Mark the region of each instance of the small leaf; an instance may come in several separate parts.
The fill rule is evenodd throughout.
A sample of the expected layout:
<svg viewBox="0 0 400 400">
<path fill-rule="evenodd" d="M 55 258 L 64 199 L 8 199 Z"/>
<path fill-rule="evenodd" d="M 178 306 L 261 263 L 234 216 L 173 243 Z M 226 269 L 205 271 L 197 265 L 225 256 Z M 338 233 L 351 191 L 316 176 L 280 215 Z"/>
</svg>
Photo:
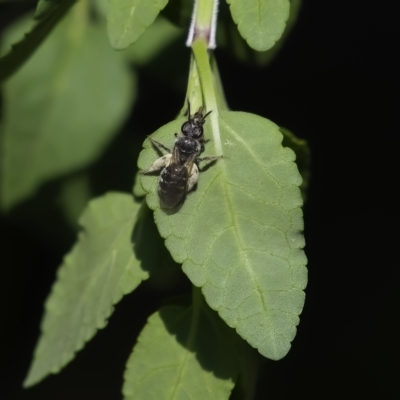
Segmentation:
<svg viewBox="0 0 400 400">
<path fill-rule="evenodd" d="M 182 36 L 183 31 L 172 24 L 165 18 L 159 17 L 146 31 L 138 42 L 127 48 L 122 53 L 125 57 L 135 65 L 142 66 L 146 65 L 153 60 L 172 43 L 180 36 Z M 161 73 L 160 68 L 158 68 L 158 73 Z"/>
<path fill-rule="evenodd" d="M 238 363 L 236 359 L 235 334 L 210 310 L 202 309 L 197 315 L 191 307 L 175 306 L 166 306 L 149 318 L 128 361 L 124 377 L 123 395 L 125 400 L 142 399 L 150 400 L 177 399 L 228 399 L 238 372 Z"/>
<path fill-rule="evenodd" d="M 205 155 L 221 155 L 225 157 L 204 169 L 200 174 L 197 190 L 189 193 L 181 209 L 170 216 L 160 209 L 157 191 L 157 176 L 141 176 L 142 187 L 148 192 L 147 199 L 149 207 L 155 210 L 155 220 L 161 235 L 176 262 L 183 263 L 183 269 L 194 285 L 201 287 L 208 304 L 251 345 L 266 357 L 276 360 L 285 356 L 295 335 L 305 296 L 303 290 L 307 282 L 306 259 L 304 252 L 302 204 L 299 187 L 302 180 L 295 163 L 295 155 L 292 150 L 282 147 L 282 136 L 277 126 L 270 121 L 255 115 L 239 112 L 220 112 L 213 135 L 206 136 L 210 126 L 210 120 L 206 121 L 205 130 L 206 139 L 214 138 L 206 145 Z M 153 138 L 170 148 L 174 142 L 173 132 L 178 132 L 184 119 L 180 119 L 164 126 L 154 133 Z M 140 169 L 148 168 L 157 156 L 148 139 L 138 161 Z"/>
<path fill-rule="evenodd" d="M 36 22 L 30 30 L 20 41 L 12 45 L 12 47 L 7 54 L 0 58 L 0 84 L 10 77 L 13 73 L 25 63 L 37 49 L 47 36 L 76 1 L 77 0 L 61 0 L 57 1 L 51 0 L 40 0 L 35 15 Z"/>
<path fill-rule="evenodd" d="M 69 254 L 65 256 L 64 261 L 57 274 L 57 278 L 45 306 L 45 314 L 41 327 L 42 333 L 35 351 L 34 359 L 24 385 L 31 386 L 41 380 L 50 373 L 57 373 L 75 357 L 75 353 L 83 348 L 85 344 L 96 334 L 97 330 L 105 327 L 108 319 L 113 311 L 113 306 L 120 301 L 122 297 L 135 289 L 141 281 L 148 278 L 148 273 L 142 269 L 142 265 L 133 252 L 133 244 L 138 245 L 142 239 L 140 235 L 132 236 L 133 227 L 139 216 L 140 204 L 133 202 L 131 195 L 119 193 L 110 193 L 102 197 L 91 201 L 81 217 L 80 224 L 84 229 L 79 235 L 79 239 Z"/>
<path fill-rule="evenodd" d="M 129 46 L 138 40 L 148 27 L 152 24 L 159 13 L 166 5 L 169 0 L 110 0 L 109 4 L 107 20 L 108 24 L 107 29 L 109 38 L 111 45 L 114 49 L 121 50 Z"/>
<path fill-rule="evenodd" d="M 170 87 L 175 91 L 182 92 L 186 90 L 187 80 L 187 63 L 188 51 L 184 44 L 186 33 L 172 24 L 166 19 L 161 16 L 159 16 L 152 25 L 148 28 L 140 39 L 131 46 L 121 51 L 121 55 L 135 66 L 141 67 L 145 67 L 146 75 L 158 83 Z"/>
<path fill-rule="evenodd" d="M 4 208 L 9 207 L 31 195 L 45 181 L 79 169 L 94 161 L 101 153 L 106 145 L 117 132 L 130 108 L 133 93 L 132 75 L 121 55 L 112 50 L 107 43 L 103 25 L 88 25 L 81 19 L 79 14 L 73 14 L 60 23 L 53 33 L 23 68 L 4 85 L 4 102 L 1 144 L 2 149 L 1 168 L 1 201 Z M 84 1 L 76 6 L 85 5 Z"/>
<path fill-rule="evenodd" d="M 285 28 L 286 22 L 289 16 L 290 4 L 290 0 L 226 0 L 230 5 L 231 14 L 234 21 L 237 25 L 241 35 L 247 42 L 250 47 L 258 51 L 266 51 L 273 47 L 282 35 Z"/>
<path fill-rule="evenodd" d="M 295 24 L 301 7 L 301 0 L 290 0 L 290 13 L 283 34 L 273 47 L 269 50 L 265 51 L 257 51 L 251 48 L 242 37 L 232 19 L 228 9 L 225 10 L 225 3 L 221 3 L 221 8 L 219 18 L 219 22 L 217 34 L 217 40 L 218 46 L 229 52 L 240 62 L 261 67 L 267 65 L 276 58 Z"/>
</svg>

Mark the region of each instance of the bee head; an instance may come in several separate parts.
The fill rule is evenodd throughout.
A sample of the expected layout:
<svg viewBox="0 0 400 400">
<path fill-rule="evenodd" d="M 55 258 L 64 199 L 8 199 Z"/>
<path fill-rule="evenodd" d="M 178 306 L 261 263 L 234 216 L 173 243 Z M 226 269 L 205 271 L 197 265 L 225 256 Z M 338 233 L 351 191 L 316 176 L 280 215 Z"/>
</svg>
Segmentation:
<svg viewBox="0 0 400 400">
<path fill-rule="evenodd" d="M 188 120 L 182 125 L 181 130 L 184 136 L 196 139 L 196 140 L 201 139 L 204 133 L 203 129 L 203 125 L 207 116 L 212 112 L 210 111 L 203 117 L 202 110 L 202 106 L 191 118 L 190 111 L 190 105 L 188 102 L 189 109 Z"/>
<path fill-rule="evenodd" d="M 196 139 L 200 139 L 203 135 L 203 129 L 202 124 L 205 122 L 196 122 L 192 119 L 188 121 L 187 121 L 182 125 L 181 130 L 183 134 L 187 137 L 193 138 Z"/>
</svg>

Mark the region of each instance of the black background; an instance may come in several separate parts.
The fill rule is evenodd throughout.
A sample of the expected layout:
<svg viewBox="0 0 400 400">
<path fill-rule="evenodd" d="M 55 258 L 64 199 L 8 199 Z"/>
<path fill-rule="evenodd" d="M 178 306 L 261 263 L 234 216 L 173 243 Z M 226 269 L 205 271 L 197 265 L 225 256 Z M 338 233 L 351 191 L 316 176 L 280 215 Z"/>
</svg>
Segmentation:
<svg viewBox="0 0 400 400">
<path fill-rule="evenodd" d="M 312 398 L 400 398 L 398 386 L 399 278 L 398 235 L 398 149 L 400 144 L 398 122 L 398 22 L 396 2 L 388 2 L 379 7 L 377 2 L 305 0 L 297 24 L 275 61 L 268 67 L 257 69 L 242 65 L 218 48 L 216 55 L 230 109 L 256 113 L 292 130 L 297 136 L 307 139 L 312 151 L 312 175 L 309 195 L 305 210 L 307 253 L 309 260 L 309 279 L 306 302 L 297 336 L 287 357 L 279 362 L 266 362 L 261 372 L 257 399 L 289 399 L 301 396 Z M 0 397 L 6 399 L 68 400 L 73 399 L 119 399 L 124 365 L 138 333 L 149 315 L 159 307 L 165 293 L 154 290 L 152 284 L 146 283 L 119 304 L 106 329 L 102 330 L 60 375 L 52 376 L 28 391 L 21 388 L 38 334 L 43 303 L 54 279 L 56 269 L 76 236 L 62 221 L 54 193 L 55 182 L 44 186 L 37 197 L 1 217 L 0 235 L 1 253 L 1 353 Z M 173 118 L 182 105 L 184 93 L 172 89 L 142 70 L 138 102 L 123 132 L 113 143 L 93 170 L 93 188 L 95 196 L 110 190 L 130 191 L 138 148 L 132 150 L 143 137 Z M 1 7 L 12 15 L 13 11 L 9 5 Z M 154 116 L 147 112 L 154 105 Z"/>
</svg>

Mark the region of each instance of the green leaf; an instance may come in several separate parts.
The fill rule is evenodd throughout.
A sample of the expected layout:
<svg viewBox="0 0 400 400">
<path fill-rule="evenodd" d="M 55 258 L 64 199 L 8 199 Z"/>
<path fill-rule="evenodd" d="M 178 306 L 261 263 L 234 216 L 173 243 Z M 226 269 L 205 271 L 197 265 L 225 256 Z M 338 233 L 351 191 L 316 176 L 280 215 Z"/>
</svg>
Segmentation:
<svg viewBox="0 0 400 400">
<path fill-rule="evenodd" d="M 286 23 L 286 27 L 283 34 L 273 47 L 269 50 L 260 52 L 252 49 L 241 36 L 229 13 L 229 10 L 225 10 L 225 7 L 221 7 L 217 35 L 218 48 L 221 47 L 235 56 L 237 60 L 244 63 L 259 66 L 264 66 L 274 60 L 288 37 L 297 20 L 301 5 L 301 0 L 290 0 L 290 12 L 289 17 Z M 223 2 L 221 6 L 226 5 Z"/>
<path fill-rule="evenodd" d="M 79 8 L 84 2 L 78 4 L 71 16 L 64 20 L 24 67 L 4 85 L 4 101 L 1 144 L 1 200 L 3 208 L 8 208 L 32 195 L 43 182 L 83 168 L 99 157 L 105 147 L 116 133 L 130 109 L 133 93 L 132 75 L 121 55 L 112 50 L 107 43 L 103 25 L 88 25 Z"/>
<path fill-rule="evenodd" d="M 200 174 L 197 190 L 189 193 L 181 209 L 170 216 L 158 207 L 157 176 L 141 176 L 142 187 L 148 192 L 147 201 L 150 208 L 155 210 L 155 220 L 161 235 L 176 262 L 183 263 L 183 269 L 194 285 L 201 287 L 208 304 L 251 345 L 268 358 L 277 360 L 285 356 L 295 335 L 305 296 L 303 291 L 307 281 L 306 258 L 304 251 L 302 203 L 299 187 L 302 180 L 295 163 L 295 155 L 292 150 L 282 147 L 282 134 L 274 123 L 258 116 L 241 112 L 220 112 L 216 127 L 212 129 L 213 139 L 206 146 L 205 155 L 224 155 L 222 159 L 204 169 Z M 154 133 L 153 138 L 171 148 L 174 142 L 173 132 L 178 132 L 184 119 L 179 119 L 164 126 Z M 139 168 L 147 169 L 158 156 L 147 140 L 138 161 Z M 211 128 L 209 118 L 205 126 L 205 138 L 212 139 L 207 133 Z"/>
<path fill-rule="evenodd" d="M 167 306 L 151 316 L 139 337 L 136 345 L 128 361 L 124 377 L 123 395 L 125 400 L 142 399 L 150 400 L 177 399 L 228 399 L 238 372 L 238 363 L 236 359 L 235 335 L 211 310 L 203 308 L 197 314 L 192 307 L 172 306 Z"/>
<path fill-rule="evenodd" d="M 283 135 L 282 145 L 290 148 L 295 152 L 296 156 L 296 163 L 299 169 L 299 171 L 302 177 L 303 181 L 300 187 L 303 199 L 305 202 L 307 195 L 307 191 L 309 183 L 310 175 L 311 153 L 306 140 L 297 138 L 292 132 L 285 128 L 280 127 L 280 130 Z"/>
<path fill-rule="evenodd" d="M 92 4 L 93 6 L 93 10 L 96 15 L 97 18 L 100 18 L 106 20 L 109 8 L 109 0 L 94 0 Z"/>
<path fill-rule="evenodd" d="M 133 195 L 138 199 L 143 197 L 147 194 L 146 193 L 143 189 L 140 182 L 139 176 L 140 175 L 136 174 L 133 189 Z"/>
<path fill-rule="evenodd" d="M 0 58 L 0 84 L 10 77 L 13 73 L 25 63 L 37 49 L 47 36 L 76 1 L 77 0 L 61 0 L 57 1 L 53 0 L 40 0 L 35 15 L 36 22 L 19 42 L 13 44 L 7 54 Z"/>
<path fill-rule="evenodd" d="M 241 35 L 252 49 L 259 51 L 266 51 L 273 47 L 275 43 L 282 35 L 285 28 L 286 22 L 289 16 L 290 4 L 290 0 L 226 0 L 230 5 L 231 14 L 234 21 L 237 25 Z"/>
<path fill-rule="evenodd" d="M 76 230 L 80 229 L 78 219 L 92 196 L 92 192 L 90 182 L 90 175 L 86 172 L 81 172 L 69 177 L 62 181 L 58 198 L 58 203 L 61 207 L 67 222 L 70 226 Z"/>
<path fill-rule="evenodd" d="M 108 35 L 111 45 L 114 49 L 121 50 L 129 46 L 138 40 L 148 27 L 152 24 L 159 13 L 167 4 L 168 0 L 110 0 L 109 4 L 107 20 Z"/>
<path fill-rule="evenodd" d="M 142 66 L 146 65 L 153 60 L 165 49 L 169 46 L 180 36 L 182 36 L 183 31 L 172 24 L 164 18 L 159 17 L 146 31 L 138 42 L 124 50 L 122 53 L 125 57 L 135 65 Z M 158 73 L 160 73 L 160 68 L 158 68 Z"/>
<path fill-rule="evenodd" d="M 86 342 L 90 340 L 98 330 L 105 327 L 115 304 L 119 302 L 123 296 L 134 290 L 148 275 L 133 251 L 133 245 L 140 246 L 141 234 L 132 235 L 135 222 L 141 217 L 139 204 L 134 202 L 130 195 L 121 193 L 109 193 L 90 202 L 79 222 L 84 229 L 79 235 L 79 239 L 69 254 L 65 256 L 64 261 L 57 274 L 57 278 L 45 306 L 45 314 L 41 327 L 42 333 L 35 351 L 34 359 L 24 385 L 30 386 L 38 382 L 51 373 L 56 373 L 75 357 L 75 353 L 83 348 Z"/>
<path fill-rule="evenodd" d="M 39 20 L 41 20 L 48 17 L 49 15 L 53 13 L 56 8 L 59 7 L 60 3 L 65 0 L 38 0 L 34 16 L 34 19 Z"/>
</svg>

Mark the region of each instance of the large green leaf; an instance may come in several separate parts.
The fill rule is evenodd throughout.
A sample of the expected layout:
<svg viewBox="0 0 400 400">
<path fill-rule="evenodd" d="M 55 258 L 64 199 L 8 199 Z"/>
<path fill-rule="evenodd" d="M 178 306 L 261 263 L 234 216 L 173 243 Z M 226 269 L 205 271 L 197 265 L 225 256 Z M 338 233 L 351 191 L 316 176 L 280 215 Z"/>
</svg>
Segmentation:
<svg viewBox="0 0 400 400">
<path fill-rule="evenodd" d="M 123 49 L 136 42 L 148 27 L 152 24 L 159 13 L 166 5 L 169 0 L 110 0 L 109 3 L 107 20 L 108 24 L 108 35 L 112 47 L 119 50 Z"/>
<path fill-rule="evenodd" d="M 208 303 L 223 319 L 264 356 L 276 360 L 285 356 L 295 335 L 305 296 L 303 291 L 307 281 L 306 258 L 304 253 L 302 202 L 299 187 L 302 180 L 295 163 L 295 155 L 291 149 L 282 147 L 282 135 L 276 125 L 270 121 L 255 115 L 239 112 L 221 112 L 212 131 L 213 135 L 206 133 L 211 129 L 209 120 L 205 126 L 206 138 L 213 138 L 206 146 L 206 155 L 223 155 L 224 157 L 201 172 L 197 190 L 189 194 L 181 209 L 174 214 L 169 215 L 159 208 L 156 176 L 141 176 L 142 187 L 148 192 L 147 199 L 149 207 L 155 210 L 155 221 L 167 247 L 176 261 L 183 264 L 183 269 L 194 285 L 201 287 Z M 160 128 L 152 137 L 171 148 L 174 142 L 174 132 L 178 132 L 183 121 L 179 119 Z M 148 168 L 157 156 L 148 139 L 138 161 L 140 169 Z"/>
<path fill-rule="evenodd" d="M 4 85 L 4 102 L 1 145 L 1 199 L 3 207 L 7 208 L 31 195 L 45 181 L 84 167 L 95 160 L 101 153 L 106 145 L 117 132 L 130 108 L 133 93 L 132 75 L 122 57 L 110 48 L 102 24 L 88 24 L 77 8 L 72 15 L 60 23 L 53 33 L 23 68 Z"/>
<path fill-rule="evenodd" d="M 11 49 L 4 56 L 0 58 L 0 83 L 4 82 L 9 77 L 19 68 L 23 65 L 36 50 L 54 27 L 76 1 L 77 0 L 61 0 L 57 1 L 53 0 L 40 0 L 35 15 L 35 19 L 36 21 L 30 29 L 21 40 L 12 45 Z"/>
<path fill-rule="evenodd" d="M 138 219 L 143 218 L 139 204 L 134 202 L 130 194 L 110 193 L 102 197 L 91 201 L 81 217 L 80 224 L 84 229 L 79 235 L 79 239 L 69 254 L 66 255 L 57 275 L 57 279 L 46 302 L 45 313 L 41 328 L 42 333 L 35 351 L 34 359 L 24 385 L 30 386 L 38 382 L 51 373 L 56 373 L 75 357 L 75 353 L 83 348 L 86 342 L 90 340 L 98 330 L 106 326 L 107 320 L 113 312 L 113 307 L 123 296 L 136 288 L 143 279 L 147 279 L 148 273 L 141 262 L 146 258 L 134 251 L 134 246 L 140 246 L 144 239 L 139 229 L 132 235 L 133 228 Z M 150 251 L 156 253 L 155 248 Z"/>
<path fill-rule="evenodd" d="M 234 21 L 237 25 L 241 35 L 247 42 L 250 47 L 258 51 L 266 51 L 273 47 L 275 43 L 279 40 L 283 33 L 289 16 L 290 4 L 290 0 L 226 0 L 230 5 L 231 14 Z"/>
<path fill-rule="evenodd" d="M 139 337 L 138 342 L 128 360 L 123 391 L 125 400 L 142 399 L 150 400 L 177 399 L 228 399 L 238 372 L 238 362 L 236 358 L 235 335 L 211 310 L 204 308 L 195 312 L 192 307 L 174 306 L 167 306 L 151 316 Z"/>
</svg>

